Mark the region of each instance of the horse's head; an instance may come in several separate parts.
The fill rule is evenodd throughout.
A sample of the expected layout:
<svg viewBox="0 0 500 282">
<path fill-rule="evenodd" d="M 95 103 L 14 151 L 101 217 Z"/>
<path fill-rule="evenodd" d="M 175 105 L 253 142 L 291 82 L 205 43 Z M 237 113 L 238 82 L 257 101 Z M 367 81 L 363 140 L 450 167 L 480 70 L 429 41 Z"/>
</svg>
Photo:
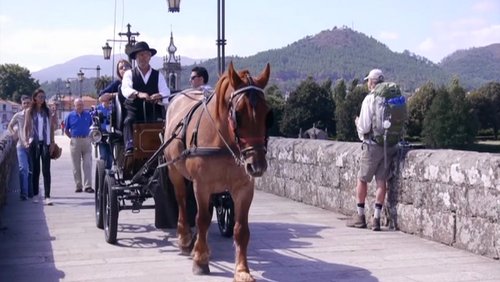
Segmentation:
<svg viewBox="0 0 500 282">
<path fill-rule="evenodd" d="M 266 158 L 268 137 L 267 132 L 272 123 L 272 112 L 266 102 L 263 88 L 267 85 L 270 74 L 270 65 L 268 64 L 259 76 L 255 78 L 251 78 L 249 71 L 236 72 L 231 61 L 229 65 L 228 70 L 219 80 L 216 87 L 218 105 L 217 110 L 217 118 L 227 118 L 227 124 L 230 137 L 234 142 L 239 151 L 241 160 L 248 174 L 254 177 L 259 177 L 267 170 L 267 162 Z"/>
</svg>

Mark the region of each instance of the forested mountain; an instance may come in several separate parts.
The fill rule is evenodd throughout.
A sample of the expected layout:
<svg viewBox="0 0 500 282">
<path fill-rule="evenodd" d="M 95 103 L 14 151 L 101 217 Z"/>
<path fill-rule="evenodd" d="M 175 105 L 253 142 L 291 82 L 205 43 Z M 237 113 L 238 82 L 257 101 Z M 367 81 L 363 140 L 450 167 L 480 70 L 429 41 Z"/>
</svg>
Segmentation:
<svg viewBox="0 0 500 282">
<path fill-rule="evenodd" d="M 387 80 L 394 81 L 400 84 L 405 91 L 411 92 L 425 83 L 431 81 L 438 85 L 447 85 L 453 76 L 458 76 L 461 85 L 467 90 L 475 89 L 490 81 L 500 82 L 500 43 L 484 47 L 458 51 L 447 57 L 439 65 L 432 62 L 424 57 L 416 55 L 406 50 L 401 53 L 391 51 L 387 46 L 373 38 L 346 27 L 335 28 L 323 31 L 313 36 L 309 36 L 281 48 L 264 51 L 248 57 L 226 57 L 226 65 L 233 61 L 237 70 L 244 69 L 249 69 L 253 75 L 258 75 L 268 61 L 271 65 L 271 75 L 270 84 L 277 84 L 284 92 L 293 91 L 300 82 L 305 80 L 309 76 L 318 81 L 330 79 L 334 82 L 341 78 L 351 82 L 354 78 L 361 79 L 373 68 L 381 68 L 385 72 Z M 200 62 L 202 66 L 206 67 L 210 75 L 209 84 L 214 85 L 217 79 L 217 61 L 215 58 Z M 183 60 L 181 80 L 181 88 L 189 87 L 189 79 L 191 70 L 194 65 L 189 65 Z M 93 92 L 85 86 L 92 88 L 93 83 L 84 84 L 84 93 Z M 78 68 L 72 67 L 72 74 Z M 162 58 L 158 54 L 154 59 Z M 182 52 L 182 45 L 178 48 Z M 154 64 L 155 69 L 160 67 Z"/>
<path fill-rule="evenodd" d="M 457 51 L 443 59 L 440 65 L 444 70 L 452 75 L 456 75 L 462 80 L 467 81 L 475 88 L 485 84 L 491 81 L 500 81 L 500 43 L 496 43 L 488 46 Z"/>
</svg>

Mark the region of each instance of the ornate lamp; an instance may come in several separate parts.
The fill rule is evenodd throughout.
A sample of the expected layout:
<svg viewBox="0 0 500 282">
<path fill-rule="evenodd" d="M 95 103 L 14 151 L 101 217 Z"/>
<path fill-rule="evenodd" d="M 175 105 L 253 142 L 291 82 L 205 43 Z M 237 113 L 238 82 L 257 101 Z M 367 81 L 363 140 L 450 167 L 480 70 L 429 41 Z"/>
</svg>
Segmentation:
<svg viewBox="0 0 500 282">
<path fill-rule="evenodd" d="M 168 6 L 168 11 L 173 13 L 175 12 L 179 12 L 180 10 L 180 0 L 167 0 Z"/>
</svg>

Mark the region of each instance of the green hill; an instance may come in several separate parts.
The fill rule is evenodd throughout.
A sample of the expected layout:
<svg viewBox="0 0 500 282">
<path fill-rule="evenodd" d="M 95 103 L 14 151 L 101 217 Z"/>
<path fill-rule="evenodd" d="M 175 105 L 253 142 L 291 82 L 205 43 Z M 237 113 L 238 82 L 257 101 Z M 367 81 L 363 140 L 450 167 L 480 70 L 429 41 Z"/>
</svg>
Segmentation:
<svg viewBox="0 0 500 282">
<path fill-rule="evenodd" d="M 452 75 L 458 76 L 461 82 L 463 81 L 473 88 L 476 88 L 491 81 L 500 81 L 500 43 L 497 43 L 483 47 L 467 49 L 468 50 L 459 50 L 444 58 L 440 64 L 441 68 Z"/>
</svg>

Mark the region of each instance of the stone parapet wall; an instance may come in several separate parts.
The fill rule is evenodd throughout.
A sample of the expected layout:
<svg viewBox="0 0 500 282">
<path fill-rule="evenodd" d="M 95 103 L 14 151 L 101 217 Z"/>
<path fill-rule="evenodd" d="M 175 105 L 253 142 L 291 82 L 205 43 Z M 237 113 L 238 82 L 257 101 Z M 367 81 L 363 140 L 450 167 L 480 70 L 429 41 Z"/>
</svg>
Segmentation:
<svg viewBox="0 0 500 282">
<path fill-rule="evenodd" d="M 12 179 L 14 175 L 17 175 L 18 167 L 16 144 L 17 142 L 12 135 L 5 135 L 0 141 L 0 208 L 4 207 L 6 200 L 6 194 L 10 185 L 12 185 L 14 179 Z M 15 180 L 14 183 L 19 184 Z"/>
<path fill-rule="evenodd" d="M 399 164 L 389 184 L 389 189 L 384 211 L 383 221 L 386 226 L 489 257 L 499 259 L 500 252 L 500 154 L 482 153 L 448 150 L 403 150 L 395 163 Z M 305 203 L 349 215 L 355 213 L 355 188 L 359 166 L 358 156 L 361 151 L 361 143 L 334 142 L 322 140 L 271 138 L 268 147 L 268 170 L 264 176 L 256 180 L 256 188 Z M 374 202 L 375 180 L 369 186 L 367 205 L 367 215 L 372 215 Z"/>
</svg>

